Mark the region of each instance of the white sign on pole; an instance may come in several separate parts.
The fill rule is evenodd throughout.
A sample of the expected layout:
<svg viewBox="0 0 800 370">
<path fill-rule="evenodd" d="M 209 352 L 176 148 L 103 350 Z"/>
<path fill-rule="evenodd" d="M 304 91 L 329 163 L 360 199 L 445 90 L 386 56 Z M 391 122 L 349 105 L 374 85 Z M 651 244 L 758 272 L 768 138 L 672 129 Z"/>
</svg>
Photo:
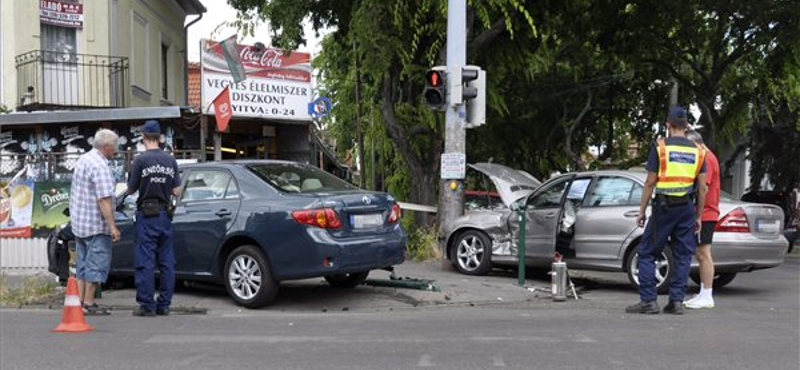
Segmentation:
<svg viewBox="0 0 800 370">
<path fill-rule="evenodd" d="M 441 156 L 441 179 L 464 179 L 466 175 L 466 155 L 462 153 L 443 153 Z"/>
</svg>

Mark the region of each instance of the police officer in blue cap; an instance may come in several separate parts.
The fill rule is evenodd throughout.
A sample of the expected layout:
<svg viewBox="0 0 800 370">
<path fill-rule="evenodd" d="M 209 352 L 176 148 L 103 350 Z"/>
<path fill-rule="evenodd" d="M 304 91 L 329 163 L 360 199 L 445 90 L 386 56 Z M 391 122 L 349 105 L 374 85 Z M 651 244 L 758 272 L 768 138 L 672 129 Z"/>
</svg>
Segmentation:
<svg viewBox="0 0 800 370">
<path fill-rule="evenodd" d="M 671 281 L 663 283 L 669 285 L 669 303 L 665 306 L 663 312 L 671 314 L 682 314 L 682 306 L 691 259 L 695 252 L 697 242 L 695 234 L 699 232 L 706 191 L 704 149 L 685 137 L 687 122 L 684 108 L 676 107 L 670 110 L 666 123 L 670 136 L 666 138 L 659 138 L 651 149 L 647 165 L 648 174 L 641 200 L 637 224 L 642 228 L 647 223 L 642 237 L 637 247 L 638 259 L 638 266 L 628 268 L 638 268 L 638 274 L 640 290 L 640 302 L 626 308 L 626 313 L 656 314 L 660 312 L 657 300 L 656 262 L 671 237 L 672 241 L 672 251 L 674 267 L 671 271 Z M 655 191 L 655 196 L 651 210 L 651 219 L 647 221 L 646 210 Z"/>
<path fill-rule="evenodd" d="M 160 148 L 161 129 L 158 120 L 147 120 L 142 128 L 143 140 L 146 150 L 134 159 L 128 181 L 128 194 L 138 193 L 136 220 L 137 243 L 134 258 L 138 308 L 132 313 L 136 316 L 152 317 L 158 315 L 168 316 L 175 284 L 174 268 L 175 264 L 173 245 L 171 196 L 180 196 L 181 184 L 176 160 Z M 160 286 L 158 300 L 154 299 L 155 280 L 154 269 L 157 260 L 160 273 Z"/>
</svg>

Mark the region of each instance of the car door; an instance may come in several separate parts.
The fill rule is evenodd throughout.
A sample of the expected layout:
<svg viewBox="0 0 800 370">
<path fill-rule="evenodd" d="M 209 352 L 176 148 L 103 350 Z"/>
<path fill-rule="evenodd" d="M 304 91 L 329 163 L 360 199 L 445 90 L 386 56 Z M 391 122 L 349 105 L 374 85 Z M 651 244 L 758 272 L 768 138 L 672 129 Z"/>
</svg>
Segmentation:
<svg viewBox="0 0 800 370">
<path fill-rule="evenodd" d="M 528 198 L 526 214 L 526 258 L 543 259 L 552 259 L 555 251 L 556 236 L 566 192 L 573 176 L 567 176 L 556 180 L 545 186 Z M 514 221 L 518 224 L 515 229 L 519 230 L 518 221 Z M 519 217 L 512 217 L 513 221 Z"/>
<path fill-rule="evenodd" d="M 217 248 L 234 222 L 238 213 L 240 205 L 240 197 L 238 185 L 230 172 L 224 169 L 214 168 L 199 168 L 188 171 L 185 175 L 183 191 L 180 199 L 176 207 L 173 223 L 176 258 L 177 262 L 176 271 L 187 273 L 210 273 L 214 265 L 213 260 Z"/>
<path fill-rule="evenodd" d="M 578 214 L 576 225 L 575 249 L 577 259 L 600 259 L 613 260 L 621 258 L 621 249 L 625 240 L 636 228 L 636 218 L 639 214 L 638 210 L 643 188 L 639 183 L 627 177 L 611 175 L 600 175 L 591 188 Z"/>
<path fill-rule="evenodd" d="M 138 194 L 122 195 L 120 200 L 117 204 L 115 215 L 115 220 L 121 235 L 120 240 L 112 245 L 112 270 L 116 271 L 131 272 L 134 270 L 134 251 L 137 243 L 135 225 L 135 214 L 137 209 L 136 202 Z"/>
</svg>

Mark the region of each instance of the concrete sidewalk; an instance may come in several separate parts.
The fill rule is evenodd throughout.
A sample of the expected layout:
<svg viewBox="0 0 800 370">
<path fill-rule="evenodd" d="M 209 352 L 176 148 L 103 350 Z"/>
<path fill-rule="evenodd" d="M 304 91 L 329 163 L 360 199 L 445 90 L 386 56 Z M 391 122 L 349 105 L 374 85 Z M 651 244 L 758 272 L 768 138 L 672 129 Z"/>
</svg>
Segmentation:
<svg viewBox="0 0 800 370">
<path fill-rule="evenodd" d="M 262 310 L 269 311 L 315 312 L 326 311 L 376 311 L 405 309 L 424 306 L 469 305 L 483 305 L 507 302 L 530 302 L 546 298 L 550 302 L 549 294 L 540 292 L 550 285 L 544 280 L 528 280 L 528 287 L 539 287 L 535 292 L 517 285 L 516 272 L 497 270 L 490 276 L 475 277 L 462 275 L 453 270 L 442 268 L 440 261 L 421 263 L 408 262 L 395 268 L 397 277 L 431 280 L 440 291 L 427 291 L 413 289 L 365 285 L 350 289 L 333 288 L 321 278 L 282 282 L 280 291 L 274 303 Z M 236 305 L 228 296 L 224 288 L 212 286 L 191 287 L 179 286 L 176 290 L 173 302 L 174 311 L 180 312 L 180 308 L 208 310 L 210 314 L 250 311 Z M 99 302 L 116 310 L 132 309 L 135 305 L 135 288 L 116 290 L 106 290 Z M 390 272 L 385 271 L 372 271 L 369 280 L 389 281 Z"/>
</svg>

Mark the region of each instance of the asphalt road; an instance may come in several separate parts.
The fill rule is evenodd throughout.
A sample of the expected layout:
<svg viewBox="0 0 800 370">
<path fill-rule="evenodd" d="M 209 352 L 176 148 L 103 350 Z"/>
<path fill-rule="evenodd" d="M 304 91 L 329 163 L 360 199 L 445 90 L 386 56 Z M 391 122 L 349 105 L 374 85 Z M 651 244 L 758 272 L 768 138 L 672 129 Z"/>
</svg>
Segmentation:
<svg viewBox="0 0 800 370">
<path fill-rule="evenodd" d="M 637 300 L 637 294 L 622 283 L 589 276 L 584 300 L 561 303 L 511 302 L 484 305 L 424 306 L 396 310 L 307 312 L 218 310 L 208 315 L 176 315 L 166 318 L 135 318 L 121 313 L 92 319 L 97 331 L 83 334 L 57 334 L 49 332 L 59 320 L 60 312 L 49 310 L 0 310 L 0 369 L 222 369 L 245 368 L 274 369 L 412 369 L 423 367 L 442 369 L 486 369 L 500 367 L 523 369 L 800 369 L 800 259 L 789 259 L 782 267 L 738 276 L 730 288 L 717 290 L 717 309 L 689 312 L 682 316 L 663 315 L 651 316 L 628 315 L 623 312 L 624 306 Z"/>
</svg>

